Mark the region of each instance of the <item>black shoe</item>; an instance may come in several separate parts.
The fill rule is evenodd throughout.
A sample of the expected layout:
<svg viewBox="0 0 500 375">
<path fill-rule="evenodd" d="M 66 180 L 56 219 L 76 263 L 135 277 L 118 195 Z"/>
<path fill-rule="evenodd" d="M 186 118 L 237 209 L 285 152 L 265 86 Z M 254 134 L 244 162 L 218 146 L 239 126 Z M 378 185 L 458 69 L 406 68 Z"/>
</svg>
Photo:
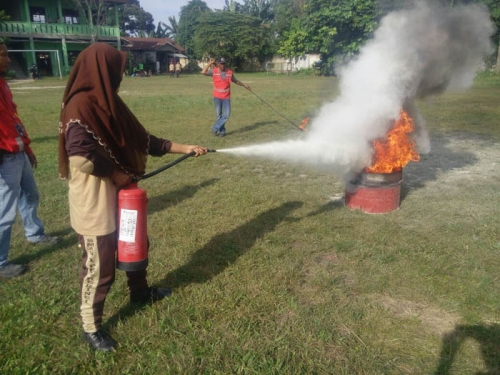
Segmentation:
<svg viewBox="0 0 500 375">
<path fill-rule="evenodd" d="M 91 348 L 98 351 L 110 352 L 116 348 L 117 344 L 108 334 L 101 329 L 96 332 L 92 333 L 88 333 L 84 332 L 83 335 L 83 340 L 88 343 Z"/>
<path fill-rule="evenodd" d="M 17 264 L 10 263 L 6 263 L 6 264 L 0 267 L 0 277 L 3 278 L 14 278 L 19 276 L 26 272 L 27 268 L 26 266 Z"/>
<path fill-rule="evenodd" d="M 59 243 L 61 240 L 61 238 L 56 236 L 53 236 L 43 235 L 39 240 L 34 242 L 29 242 L 33 245 L 43 244 L 48 245 L 53 245 Z"/>
<path fill-rule="evenodd" d="M 165 288 L 161 288 L 149 287 L 149 288 L 136 292 L 131 293 L 130 298 L 131 303 L 144 303 L 155 302 L 163 299 L 170 296 L 172 293 L 171 289 Z"/>
</svg>

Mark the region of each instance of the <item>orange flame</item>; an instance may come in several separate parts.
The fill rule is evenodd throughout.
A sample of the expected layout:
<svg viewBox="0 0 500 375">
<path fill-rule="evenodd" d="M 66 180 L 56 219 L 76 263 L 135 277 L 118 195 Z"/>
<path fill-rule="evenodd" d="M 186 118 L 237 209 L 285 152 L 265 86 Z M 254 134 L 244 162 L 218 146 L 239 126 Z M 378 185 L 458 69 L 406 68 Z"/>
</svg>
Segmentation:
<svg viewBox="0 0 500 375">
<path fill-rule="evenodd" d="M 302 121 L 298 127 L 300 129 L 303 131 L 304 131 L 308 130 L 306 128 L 309 121 L 309 117 L 305 117 Z"/>
<path fill-rule="evenodd" d="M 420 156 L 415 150 L 415 142 L 407 136 L 414 130 L 414 120 L 403 110 L 401 110 L 400 117 L 388 133 L 385 140 L 374 140 L 373 145 L 375 152 L 373 159 L 373 164 L 364 170 L 367 172 L 378 173 L 390 173 L 399 171 L 411 161 L 420 161 Z"/>
</svg>

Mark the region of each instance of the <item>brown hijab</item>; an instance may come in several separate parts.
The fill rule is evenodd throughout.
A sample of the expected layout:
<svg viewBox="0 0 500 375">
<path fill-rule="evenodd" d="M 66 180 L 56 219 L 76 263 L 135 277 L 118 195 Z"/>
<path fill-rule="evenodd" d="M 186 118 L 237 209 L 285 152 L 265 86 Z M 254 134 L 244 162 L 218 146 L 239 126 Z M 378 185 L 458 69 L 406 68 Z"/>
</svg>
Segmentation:
<svg viewBox="0 0 500 375">
<path fill-rule="evenodd" d="M 67 178 L 69 174 L 69 164 L 68 157 L 65 147 L 65 131 L 70 123 L 77 123 L 86 128 L 122 170 L 134 176 L 144 175 L 149 138 L 149 134 L 117 94 L 125 68 L 126 60 L 126 54 L 105 43 L 95 43 L 80 53 L 70 74 L 63 97 L 59 128 L 59 174 L 61 178 Z"/>
</svg>

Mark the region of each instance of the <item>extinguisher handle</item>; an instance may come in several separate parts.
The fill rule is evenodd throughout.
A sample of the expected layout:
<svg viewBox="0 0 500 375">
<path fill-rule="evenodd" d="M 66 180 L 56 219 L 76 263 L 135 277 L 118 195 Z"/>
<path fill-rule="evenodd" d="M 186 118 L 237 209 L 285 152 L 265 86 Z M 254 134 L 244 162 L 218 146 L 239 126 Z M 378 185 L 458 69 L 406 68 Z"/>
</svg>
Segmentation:
<svg viewBox="0 0 500 375">
<path fill-rule="evenodd" d="M 173 161 L 154 171 L 139 177 L 140 178 L 134 179 L 133 178 L 132 182 L 137 182 L 137 181 L 146 179 L 156 175 L 157 174 L 171 167 L 188 158 L 195 155 L 196 153 L 195 151 L 191 151 L 190 153 L 185 154 L 179 158 Z"/>
</svg>

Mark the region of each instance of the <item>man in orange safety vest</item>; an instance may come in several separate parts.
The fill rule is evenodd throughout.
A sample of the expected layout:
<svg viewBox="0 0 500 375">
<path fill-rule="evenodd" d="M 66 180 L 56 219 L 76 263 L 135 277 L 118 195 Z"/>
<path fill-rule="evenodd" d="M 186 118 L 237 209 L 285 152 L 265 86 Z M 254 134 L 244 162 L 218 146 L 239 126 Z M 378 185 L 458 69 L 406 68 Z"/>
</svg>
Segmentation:
<svg viewBox="0 0 500 375">
<path fill-rule="evenodd" d="M 212 77 L 213 81 L 213 94 L 216 113 L 216 120 L 212 128 L 212 132 L 214 136 L 219 136 L 224 137 L 226 134 L 226 130 L 225 126 L 230 114 L 231 109 L 230 98 L 230 88 L 231 82 L 244 87 L 251 92 L 250 86 L 238 80 L 233 74 L 232 70 L 228 69 L 227 70 L 225 58 L 221 58 L 217 61 L 217 65 L 215 59 L 211 58 L 208 65 L 207 65 L 202 69 L 201 74 Z"/>
</svg>

